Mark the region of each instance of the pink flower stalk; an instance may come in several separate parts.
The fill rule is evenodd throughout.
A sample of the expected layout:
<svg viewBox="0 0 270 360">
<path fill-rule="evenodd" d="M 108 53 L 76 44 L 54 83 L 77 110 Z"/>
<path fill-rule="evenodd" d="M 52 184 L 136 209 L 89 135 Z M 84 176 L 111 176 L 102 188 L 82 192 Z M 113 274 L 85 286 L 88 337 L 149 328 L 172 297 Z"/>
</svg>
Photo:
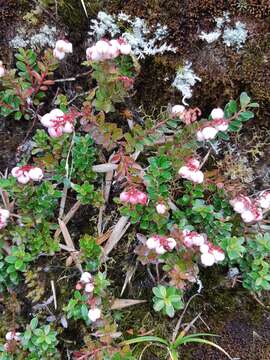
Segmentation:
<svg viewBox="0 0 270 360">
<path fill-rule="evenodd" d="M 162 215 L 166 213 L 167 212 L 167 208 L 165 204 L 160 203 L 156 205 L 156 210 L 158 214 Z"/>
<path fill-rule="evenodd" d="M 105 39 L 100 40 L 94 45 L 86 49 L 86 54 L 87 60 L 93 61 L 95 62 L 104 61 L 112 59 L 114 59 L 120 55 L 121 54 L 125 55 L 129 55 L 131 52 L 131 47 L 127 42 L 126 40 L 122 38 L 118 38 L 118 39 L 109 40 Z"/>
<path fill-rule="evenodd" d="M 5 68 L 2 61 L 0 61 L 0 78 L 4 76 L 6 72 Z"/>
<path fill-rule="evenodd" d="M 200 166 L 200 164 L 198 160 L 193 158 L 190 159 L 189 158 L 185 165 L 180 168 L 178 174 L 183 178 L 194 182 L 195 183 L 202 183 L 204 180 L 204 174 L 199 170 Z"/>
<path fill-rule="evenodd" d="M 186 110 L 184 106 L 182 105 L 174 105 L 171 110 L 171 113 L 173 117 L 177 117 L 181 118 L 181 116 L 185 111 Z"/>
<path fill-rule="evenodd" d="M 161 254 L 159 255 L 166 253 L 167 251 L 171 251 L 175 248 L 176 244 L 175 238 L 158 235 L 155 235 L 151 237 L 146 241 L 146 246 L 150 249 L 155 250 L 157 254 Z"/>
<path fill-rule="evenodd" d="M 254 221 L 258 221 L 262 220 L 263 216 L 262 210 L 258 207 L 256 202 L 253 202 L 249 197 L 242 195 L 240 195 L 230 201 L 230 203 L 233 207 L 234 211 L 240 214 L 243 221 L 247 223 L 253 222 Z"/>
<path fill-rule="evenodd" d="M 129 203 L 133 205 L 139 204 L 144 205 L 146 205 L 148 200 L 148 199 L 147 195 L 143 192 L 135 188 L 131 188 L 131 189 L 127 191 L 123 191 L 120 195 L 120 200 L 125 203 Z"/>
<path fill-rule="evenodd" d="M 95 307 L 93 308 L 91 308 L 88 313 L 88 318 L 89 316 L 90 321 L 94 322 L 100 318 L 101 316 L 101 310 L 99 308 Z"/>
<path fill-rule="evenodd" d="M 72 133 L 74 130 L 74 123 L 76 114 L 74 112 L 66 113 L 65 113 L 59 109 L 54 109 L 50 111 L 52 112 L 46 114 L 42 116 L 40 122 L 41 120 L 42 125 L 48 128 L 48 132 L 50 136 L 55 138 L 59 137 L 63 135 L 63 133 Z"/>
<path fill-rule="evenodd" d="M 270 191 L 263 191 L 259 196 L 258 201 L 257 199 L 257 203 L 262 209 L 266 210 L 270 209 Z"/>
<path fill-rule="evenodd" d="M 41 168 L 30 165 L 22 165 L 24 166 L 14 167 L 11 172 L 11 173 L 13 177 L 17 178 L 17 181 L 22 184 L 27 184 L 30 180 L 35 181 L 40 181 L 43 177 L 44 176 L 43 172 Z"/>
<path fill-rule="evenodd" d="M 1 229 L 7 226 L 7 221 L 10 215 L 10 212 L 8 210 L 0 208 L 0 229 Z"/>
<path fill-rule="evenodd" d="M 58 40 L 55 45 L 53 52 L 54 57 L 60 60 L 64 59 L 65 55 L 73 52 L 73 44 L 66 40 Z"/>
</svg>

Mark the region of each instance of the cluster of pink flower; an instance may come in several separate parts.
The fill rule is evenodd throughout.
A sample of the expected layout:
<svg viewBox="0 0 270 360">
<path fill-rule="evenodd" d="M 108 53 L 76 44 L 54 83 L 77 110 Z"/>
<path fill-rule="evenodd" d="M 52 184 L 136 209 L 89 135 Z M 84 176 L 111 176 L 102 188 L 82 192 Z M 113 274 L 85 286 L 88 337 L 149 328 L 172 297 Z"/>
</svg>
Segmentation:
<svg viewBox="0 0 270 360">
<path fill-rule="evenodd" d="M 189 248 L 194 247 L 199 247 L 201 254 L 201 261 L 203 265 L 207 266 L 211 266 L 218 262 L 222 261 L 225 259 L 225 255 L 221 248 L 212 244 L 212 243 L 207 240 L 207 236 L 204 234 L 200 234 L 194 231 L 184 230 L 183 231 L 183 241 L 185 246 Z"/>
<path fill-rule="evenodd" d="M 176 244 L 175 238 L 158 235 L 155 235 L 147 239 L 146 244 L 147 247 L 152 250 L 155 250 L 157 254 L 163 254 L 167 252 L 167 251 L 171 251 L 175 248 Z"/>
<path fill-rule="evenodd" d="M 89 272 L 86 272 L 82 273 L 80 280 L 76 285 L 76 289 L 78 290 L 82 290 L 83 289 L 88 293 L 92 293 L 94 289 L 93 279 L 91 274 Z"/>
<path fill-rule="evenodd" d="M 63 135 L 63 133 L 72 133 L 74 130 L 74 116 L 71 114 L 66 114 L 62 111 L 59 109 L 53 109 L 51 112 L 46 114 L 42 116 L 40 122 L 41 120 L 42 125 L 48 128 L 48 132 L 50 136 L 55 137 L 59 137 Z"/>
<path fill-rule="evenodd" d="M 22 166 L 18 166 L 13 168 L 11 172 L 12 176 L 16 178 L 19 183 L 24 184 L 28 183 L 30 180 L 35 181 L 40 181 L 43 177 L 44 176 L 43 172 L 41 168 L 30 165 L 24 165 Z"/>
<path fill-rule="evenodd" d="M 193 181 L 195 183 L 202 183 L 204 179 L 204 174 L 199 170 L 200 166 L 200 164 L 198 160 L 194 158 L 189 158 L 191 159 L 188 159 L 185 165 L 180 168 L 178 173 L 182 178 Z"/>
<path fill-rule="evenodd" d="M 92 275 L 88 272 L 83 272 L 85 273 L 82 273 L 80 280 L 76 285 L 76 289 L 79 290 L 85 289 L 84 290 L 85 292 L 89 294 L 93 293 L 94 287 L 93 279 Z M 94 305 L 93 306 L 89 309 L 88 313 L 88 317 L 90 321 L 94 322 L 100 318 L 101 316 L 101 311 L 99 308 Z M 90 303 L 93 302 L 93 305 L 95 303 L 93 298 L 90 301 Z"/>
<path fill-rule="evenodd" d="M 15 330 L 13 331 L 11 331 L 7 332 L 5 337 L 7 341 L 4 345 L 4 347 L 5 351 L 10 352 L 16 347 L 16 343 L 20 342 L 21 340 L 20 336 L 21 334 L 20 332 L 16 332 Z"/>
<path fill-rule="evenodd" d="M 2 61 L 0 61 L 0 77 L 3 77 L 4 76 L 6 71 Z"/>
<path fill-rule="evenodd" d="M 240 214 L 243 221 L 247 223 L 253 222 L 256 221 L 261 221 L 263 218 L 263 209 L 266 210 L 270 209 L 270 193 L 269 191 L 265 191 L 260 194 L 258 198 L 254 200 L 250 199 L 248 196 L 240 195 L 230 201 L 230 203 L 233 207 L 234 211 Z"/>
<path fill-rule="evenodd" d="M 148 200 L 148 199 L 147 195 L 143 192 L 135 188 L 131 188 L 130 190 L 121 192 L 120 196 L 120 200 L 125 203 L 129 203 L 133 205 L 139 204 L 144 205 L 146 205 Z"/>
<path fill-rule="evenodd" d="M 0 229 L 2 229 L 7 226 L 7 221 L 10 215 L 10 212 L 8 210 L 0 208 Z"/>
<path fill-rule="evenodd" d="M 224 113 L 222 109 L 220 108 L 214 108 L 211 113 L 212 121 L 204 124 L 197 132 L 197 140 L 199 141 L 203 141 L 207 140 L 214 139 L 218 132 L 221 131 L 225 131 L 227 130 L 229 125 L 229 121 L 225 119 L 224 118 Z"/>
<path fill-rule="evenodd" d="M 125 55 L 129 55 L 131 52 L 131 47 L 127 42 L 126 40 L 122 38 L 118 38 L 118 39 L 109 40 L 105 39 L 99 40 L 96 44 L 91 47 L 87 48 L 86 53 L 87 60 L 93 61 L 96 62 L 103 61 L 116 58 L 117 57 L 121 54 Z"/>
<path fill-rule="evenodd" d="M 68 42 L 70 41 L 62 40 L 58 40 L 55 45 L 53 52 L 54 57 L 60 60 L 64 59 L 65 55 L 73 52 L 73 48 L 72 43 Z"/>
</svg>

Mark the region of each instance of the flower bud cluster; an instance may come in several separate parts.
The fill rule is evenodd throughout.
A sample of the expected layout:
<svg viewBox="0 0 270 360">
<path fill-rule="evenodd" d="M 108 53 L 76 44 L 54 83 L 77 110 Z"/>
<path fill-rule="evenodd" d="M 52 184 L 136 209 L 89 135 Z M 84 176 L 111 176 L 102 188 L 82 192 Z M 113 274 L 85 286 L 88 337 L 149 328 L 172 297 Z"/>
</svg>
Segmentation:
<svg viewBox="0 0 270 360">
<path fill-rule="evenodd" d="M 68 42 L 70 41 L 62 40 L 58 40 L 55 45 L 53 52 L 54 57 L 58 59 L 59 60 L 63 60 L 66 54 L 71 53 L 73 52 L 73 48 L 72 43 Z"/>
<path fill-rule="evenodd" d="M 207 266 L 211 266 L 218 262 L 222 261 L 225 259 L 225 255 L 223 251 L 220 247 L 214 245 L 210 242 L 207 240 L 207 236 L 204 234 L 200 234 L 194 231 L 190 231 L 185 229 L 184 231 L 183 229 L 183 241 L 185 246 L 189 248 L 196 247 L 198 247 L 200 251 L 201 255 L 201 261 L 203 265 Z"/>
<path fill-rule="evenodd" d="M 83 290 L 87 293 L 92 293 L 94 289 L 93 277 L 92 276 L 89 272 L 85 272 L 83 273 L 82 274 L 80 280 L 76 285 L 76 289 L 79 290 L 85 289 Z"/>
<path fill-rule="evenodd" d="M 176 244 L 175 238 L 158 235 L 155 235 L 147 239 L 146 244 L 147 247 L 152 250 L 155 250 L 157 254 L 161 255 L 167 252 L 167 251 L 171 251 L 175 248 Z"/>
<path fill-rule="evenodd" d="M 204 179 L 204 174 L 199 170 L 200 166 L 200 164 L 198 160 L 194 158 L 191 158 L 187 160 L 186 164 L 179 169 L 179 175 L 183 178 L 194 182 L 195 183 L 202 183 Z"/>
<path fill-rule="evenodd" d="M 121 192 L 120 196 L 120 200 L 125 203 L 129 203 L 133 205 L 139 204 L 144 205 L 146 205 L 148 200 L 147 194 L 135 188 L 131 188 L 130 190 Z"/>
<path fill-rule="evenodd" d="M 76 290 L 83 290 L 89 295 L 93 295 L 94 287 L 94 280 L 92 276 L 89 272 L 83 272 L 79 281 L 76 285 Z M 94 305 L 89 309 L 88 313 L 88 317 L 91 322 L 95 322 L 97 320 L 101 317 L 101 310 L 97 307 Z M 93 303 L 94 298 L 91 299 L 89 303 Z"/>
<path fill-rule="evenodd" d="M 41 120 L 42 125 L 48 128 L 48 132 L 50 136 L 55 138 L 59 137 L 63 135 L 63 133 L 72 133 L 74 130 L 74 116 L 71 115 L 73 114 L 65 114 L 62 110 L 58 109 L 53 109 L 51 112 L 46 114 L 42 116 L 40 122 Z"/>
<path fill-rule="evenodd" d="M 87 60 L 89 60 L 95 62 L 101 62 L 107 60 L 114 59 L 120 55 L 121 54 L 125 55 L 129 55 L 131 52 L 131 47 L 127 42 L 126 40 L 122 38 L 118 38 L 118 39 L 109 40 L 105 39 L 99 40 L 96 44 L 91 47 L 87 48 L 86 53 Z"/>
<path fill-rule="evenodd" d="M 197 139 L 198 141 L 202 141 L 214 139 L 219 131 L 225 131 L 227 130 L 229 125 L 229 121 L 225 119 L 224 118 L 224 113 L 222 109 L 220 108 L 214 108 L 211 113 L 212 121 L 209 122 L 203 125 L 197 132 Z"/>
<path fill-rule="evenodd" d="M 41 168 L 30 165 L 24 165 L 22 166 L 14 167 L 11 172 L 12 176 L 18 179 L 17 180 L 17 181 L 22 184 L 27 184 L 30 180 L 35 181 L 40 181 L 43 177 L 44 176 L 43 172 Z"/>
<path fill-rule="evenodd" d="M 250 223 L 256 221 L 261 221 L 263 218 L 263 210 L 261 209 L 269 209 L 270 207 L 270 193 L 266 191 L 267 192 L 262 192 L 258 199 L 254 200 L 250 199 L 248 196 L 240 195 L 230 201 L 230 203 L 233 207 L 234 211 L 240 214 L 243 221 L 247 223 Z"/>
</svg>

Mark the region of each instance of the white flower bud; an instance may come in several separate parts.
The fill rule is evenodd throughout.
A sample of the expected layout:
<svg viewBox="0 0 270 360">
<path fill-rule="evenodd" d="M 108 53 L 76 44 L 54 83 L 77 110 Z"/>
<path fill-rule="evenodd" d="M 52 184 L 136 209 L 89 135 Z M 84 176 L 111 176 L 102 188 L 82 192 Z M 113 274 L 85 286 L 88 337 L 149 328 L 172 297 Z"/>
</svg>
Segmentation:
<svg viewBox="0 0 270 360">
<path fill-rule="evenodd" d="M 193 239 L 193 244 L 196 246 L 202 246 L 204 244 L 205 240 L 204 236 L 199 234 L 197 235 L 199 236 L 194 236 Z"/>
<path fill-rule="evenodd" d="M 107 56 L 109 52 L 109 45 L 110 47 L 109 43 L 103 40 L 99 40 L 96 44 L 95 47 L 98 53 L 102 55 L 102 57 Z"/>
<path fill-rule="evenodd" d="M 65 56 L 65 52 L 60 51 L 56 49 L 53 50 L 53 55 L 56 59 L 61 60 L 63 60 Z"/>
<path fill-rule="evenodd" d="M 201 131 L 204 138 L 206 140 L 214 139 L 216 135 L 218 132 L 218 130 L 213 127 L 209 126 L 206 127 L 201 130 Z"/>
<path fill-rule="evenodd" d="M 64 112 L 61 110 L 56 108 L 56 109 L 51 110 L 50 115 L 53 120 L 58 120 L 58 118 L 62 118 L 64 116 Z"/>
<path fill-rule="evenodd" d="M 203 265 L 208 266 L 212 266 L 215 262 L 215 258 L 213 254 L 209 253 L 202 253 L 201 256 L 201 261 Z"/>
<path fill-rule="evenodd" d="M 211 116 L 213 120 L 218 119 L 223 119 L 224 117 L 224 111 L 220 108 L 216 108 L 212 110 L 211 115 Z"/>
<path fill-rule="evenodd" d="M 94 308 L 90 309 L 88 313 L 88 318 L 89 316 L 90 321 L 94 322 L 101 317 L 101 310 L 97 308 Z"/>
<path fill-rule="evenodd" d="M 92 276 L 89 272 L 86 272 L 82 273 L 80 280 L 80 282 L 85 283 L 85 284 L 91 282 L 92 280 Z"/>
<path fill-rule="evenodd" d="M 132 49 L 131 50 L 131 46 L 127 43 L 125 44 L 121 44 L 120 46 L 120 50 L 121 54 L 125 55 L 129 55 L 130 54 Z"/>
<path fill-rule="evenodd" d="M 249 210 L 245 210 L 245 211 L 241 213 L 241 216 L 244 222 L 248 223 L 251 222 L 255 220 L 255 217 L 253 213 L 251 213 L 253 212 Z"/>
<path fill-rule="evenodd" d="M 212 253 L 215 258 L 216 262 L 220 262 L 224 260 L 225 259 L 225 255 L 223 251 L 213 250 Z"/>
<path fill-rule="evenodd" d="M 54 124 L 52 120 L 52 118 L 51 113 L 46 113 L 48 114 L 43 115 L 41 119 L 40 120 L 41 124 L 46 127 L 52 127 Z"/>
<path fill-rule="evenodd" d="M 185 111 L 185 107 L 182 105 L 174 105 L 171 110 L 172 114 L 175 115 L 183 113 Z"/>
<path fill-rule="evenodd" d="M 10 214 L 11 213 L 7 210 L 5 209 L 0 209 L 0 218 L 2 217 L 4 220 L 5 221 L 9 218 Z"/>
<path fill-rule="evenodd" d="M 73 124 L 68 121 L 68 123 L 67 121 L 63 128 L 63 132 L 66 133 L 72 133 L 74 131 L 74 127 Z"/>
<path fill-rule="evenodd" d="M 40 181 L 43 177 L 43 173 L 42 169 L 38 168 L 39 167 L 35 167 L 30 170 L 29 170 L 28 174 L 30 178 L 34 181 Z"/>
<path fill-rule="evenodd" d="M 204 254 L 209 252 L 209 246 L 206 244 L 202 244 L 200 247 L 200 251 L 203 255 Z"/>
<path fill-rule="evenodd" d="M 165 205 L 163 204 L 158 204 L 157 203 L 156 208 L 157 213 L 162 215 L 166 213 L 167 209 Z"/>
<path fill-rule="evenodd" d="M 6 71 L 5 70 L 4 65 L 3 67 L 3 63 L 4 62 L 0 61 L 0 77 L 3 77 L 4 76 Z"/>
<path fill-rule="evenodd" d="M 155 250 L 157 254 L 161 255 L 166 253 L 166 249 L 162 246 L 157 246 Z"/>
<path fill-rule="evenodd" d="M 17 181 L 22 184 L 27 184 L 29 182 L 30 178 L 28 174 L 29 173 L 24 173 L 22 174 L 17 177 Z"/>
<path fill-rule="evenodd" d="M 151 238 L 148 238 L 146 242 L 146 246 L 150 249 L 155 249 L 159 244 L 158 240 L 154 237 L 149 237 Z"/>
<path fill-rule="evenodd" d="M 168 246 L 170 249 L 171 250 L 175 248 L 176 244 L 176 242 L 174 238 L 170 237 L 168 239 L 167 237 Z"/>
<path fill-rule="evenodd" d="M 87 283 L 85 286 L 85 292 L 89 293 L 93 292 L 94 289 L 94 285 L 91 283 Z"/>
</svg>

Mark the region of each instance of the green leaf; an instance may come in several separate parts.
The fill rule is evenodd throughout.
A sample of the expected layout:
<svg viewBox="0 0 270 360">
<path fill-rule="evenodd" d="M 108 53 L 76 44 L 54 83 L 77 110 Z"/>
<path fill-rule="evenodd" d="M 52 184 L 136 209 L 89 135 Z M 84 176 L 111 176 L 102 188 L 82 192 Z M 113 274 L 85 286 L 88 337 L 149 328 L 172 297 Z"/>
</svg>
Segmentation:
<svg viewBox="0 0 270 360">
<path fill-rule="evenodd" d="M 33 331 L 34 328 L 35 330 L 38 324 L 38 319 L 37 318 L 33 318 L 30 323 L 30 326 Z"/>
<path fill-rule="evenodd" d="M 174 308 L 172 304 L 167 304 L 165 310 L 167 315 L 172 318 L 173 317 L 174 317 L 175 312 Z"/>
<path fill-rule="evenodd" d="M 161 299 L 157 301 L 156 300 L 153 306 L 154 310 L 157 312 L 159 312 L 165 305 L 163 300 Z"/>
<path fill-rule="evenodd" d="M 237 112 L 237 102 L 234 100 L 230 100 L 228 104 L 228 108 L 231 113 L 233 114 Z"/>
<path fill-rule="evenodd" d="M 244 108 L 250 103 L 251 99 L 247 94 L 248 93 L 245 92 L 241 93 L 240 98 L 240 102 L 241 108 Z"/>
<path fill-rule="evenodd" d="M 240 113 L 239 118 L 243 121 L 248 121 L 250 119 L 254 118 L 254 116 L 253 112 L 249 111 L 245 111 L 245 112 Z"/>
</svg>

